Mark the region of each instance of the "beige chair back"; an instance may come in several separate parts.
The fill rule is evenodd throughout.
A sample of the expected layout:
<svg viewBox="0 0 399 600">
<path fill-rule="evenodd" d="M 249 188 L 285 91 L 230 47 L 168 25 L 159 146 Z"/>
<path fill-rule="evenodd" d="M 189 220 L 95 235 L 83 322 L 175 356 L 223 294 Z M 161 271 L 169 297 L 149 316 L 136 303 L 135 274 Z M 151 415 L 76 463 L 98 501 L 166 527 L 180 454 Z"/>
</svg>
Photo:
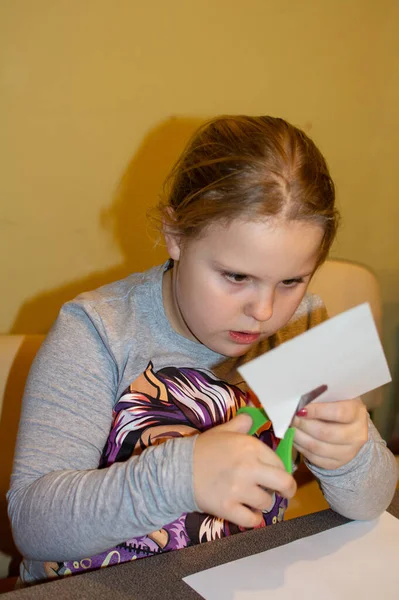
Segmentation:
<svg viewBox="0 0 399 600">
<path fill-rule="evenodd" d="M 34 357 L 44 338 L 42 335 L 0 335 L 0 436 L 1 450 L 0 473 L 0 578 L 7 576 L 11 567 L 11 574 L 15 574 L 19 559 L 18 553 L 13 542 L 7 514 L 6 501 L 6 493 L 8 489 L 12 467 L 15 444 L 20 415 L 23 392 L 27 376 Z"/>
<path fill-rule="evenodd" d="M 324 300 L 330 318 L 360 304 L 366 302 L 370 304 L 371 309 L 379 335 L 381 336 L 382 326 L 382 303 L 379 283 L 373 272 L 365 266 L 347 261 L 339 260 L 327 260 L 319 269 L 313 278 L 309 287 L 310 291 L 317 294 Z M 378 388 L 364 395 L 363 400 L 370 411 L 381 404 L 383 396 L 382 389 Z"/>
</svg>

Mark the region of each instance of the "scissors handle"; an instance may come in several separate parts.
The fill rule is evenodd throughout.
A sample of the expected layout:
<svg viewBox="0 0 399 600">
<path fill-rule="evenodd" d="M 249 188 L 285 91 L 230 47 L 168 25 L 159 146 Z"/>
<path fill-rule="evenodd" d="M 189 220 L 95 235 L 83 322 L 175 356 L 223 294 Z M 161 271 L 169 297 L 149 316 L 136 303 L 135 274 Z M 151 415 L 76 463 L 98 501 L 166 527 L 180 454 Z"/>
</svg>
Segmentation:
<svg viewBox="0 0 399 600">
<path fill-rule="evenodd" d="M 292 472 L 292 449 L 295 432 L 295 428 L 290 427 L 287 430 L 283 438 L 277 446 L 276 453 L 282 461 L 287 472 L 291 474 Z M 264 409 L 250 406 L 246 406 L 241 408 L 237 411 L 237 415 L 243 413 L 249 414 L 252 418 L 253 424 L 248 434 L 252 435 L 258 431 L 263 425 L 269 421 L 269 419 Z"/>
<path fill-rule="evenodd" d="M 246 406 L 241 408 L 237 411 L 236 415 L 243 413 L 249 414 L 252 419 L 253 423 L 251 428 L 248 433 L 248 435 L 252 435 L 258 431 L 263 425 L 269 421 L 269 419 L 264 409 L 251 406 Z"/>
</svg>

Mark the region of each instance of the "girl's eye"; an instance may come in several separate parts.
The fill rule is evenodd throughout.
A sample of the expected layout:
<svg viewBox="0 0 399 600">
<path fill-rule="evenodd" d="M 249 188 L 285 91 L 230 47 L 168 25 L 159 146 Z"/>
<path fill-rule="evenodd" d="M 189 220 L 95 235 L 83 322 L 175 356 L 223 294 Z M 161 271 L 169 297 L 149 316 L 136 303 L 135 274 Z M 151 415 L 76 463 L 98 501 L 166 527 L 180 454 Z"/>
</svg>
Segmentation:
<svg viewBox="0 0 399 600">
<path fill-rule="evenodd" d="M 293 279 L 283 280 L 282 283 L 285 287 L 295 287 L 296 285 L 304 282 L 303 278 L 295 278 L 297 279 Z"/>
<path fill-rule="evenodd" d="M 235 283 L 241 283 L 247 280 L 248 279 L 246 275 L 237 273 L 226 272 L 222 275 L 229 281 Z"/>
</svg>

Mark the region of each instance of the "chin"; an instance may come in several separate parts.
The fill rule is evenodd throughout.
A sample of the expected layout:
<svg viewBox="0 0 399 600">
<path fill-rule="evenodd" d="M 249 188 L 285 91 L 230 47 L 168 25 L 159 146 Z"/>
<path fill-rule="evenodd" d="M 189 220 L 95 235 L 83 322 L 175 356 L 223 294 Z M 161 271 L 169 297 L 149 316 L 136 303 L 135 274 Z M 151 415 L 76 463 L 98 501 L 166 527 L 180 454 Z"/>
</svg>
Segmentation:
<svg viewBox="0 0 399 600">
<path fill-rule="evenodd" d="M 222 354 L 227 357 L 232 358 L 239 357 L 244 355 L 249 351 L 252 346 L 247 345 L 249 346 L 239 346 L 235 348 L 228 350 L 226 348 L 226 352 L 219 352 Z"/>
</svg>

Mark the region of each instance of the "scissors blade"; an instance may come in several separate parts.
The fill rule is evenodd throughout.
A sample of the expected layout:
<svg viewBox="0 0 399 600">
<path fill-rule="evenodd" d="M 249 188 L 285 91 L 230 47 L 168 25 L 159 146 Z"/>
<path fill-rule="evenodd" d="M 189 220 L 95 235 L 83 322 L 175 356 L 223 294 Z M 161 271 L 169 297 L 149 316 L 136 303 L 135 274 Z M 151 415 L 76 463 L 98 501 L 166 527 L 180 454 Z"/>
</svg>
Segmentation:
<svg viewBox="0 0 399 600">
<path fill-rule="evenodd" d="M 317 398 L 322 394 L 328 389 L 327 385 L 323 384 L 314 389 L 307 393 L 302 395 L 299 401 L 298 405 L 297 410 L 299 410 L 303 408 L 308 404 Z"/>
</svg>

